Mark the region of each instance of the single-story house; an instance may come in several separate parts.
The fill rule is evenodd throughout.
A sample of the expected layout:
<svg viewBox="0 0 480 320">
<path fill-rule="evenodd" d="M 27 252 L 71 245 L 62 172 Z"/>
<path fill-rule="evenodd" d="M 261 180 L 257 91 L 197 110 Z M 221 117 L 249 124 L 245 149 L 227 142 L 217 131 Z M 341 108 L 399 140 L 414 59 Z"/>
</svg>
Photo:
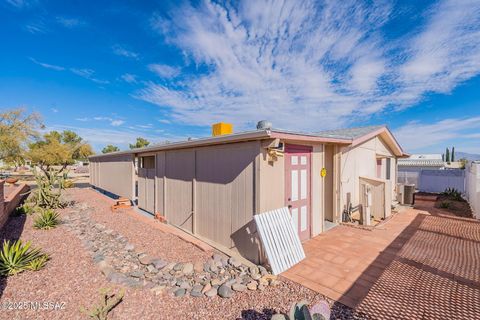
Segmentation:
<svg viewBox="0 0 480 320">
<path fill-rule="evenodd" d="M 263 257 L 252 215 L 285 206 L 289 207 L 300 238 L 303 242 L 323 232 L 332 225 L 342 221 L 344 209 L 359 207 L 374 217 L 385 218 L 390 214 L 391 205 L 395 198 L 397 167 L 397 159 L 406 155 L 386 125 L 367 127 L 311 133 L 293 132 L 266 127 L 252 131 L 221 135 L 173 143 L 169 143 L 90 157 L 91 185 L 98 189 L 136 201 L 139 208 L 152 214 L 160 215 L 168 222 L 220 248 L 237 252 L 253 262 L 263 262 Z"/>
</svg>

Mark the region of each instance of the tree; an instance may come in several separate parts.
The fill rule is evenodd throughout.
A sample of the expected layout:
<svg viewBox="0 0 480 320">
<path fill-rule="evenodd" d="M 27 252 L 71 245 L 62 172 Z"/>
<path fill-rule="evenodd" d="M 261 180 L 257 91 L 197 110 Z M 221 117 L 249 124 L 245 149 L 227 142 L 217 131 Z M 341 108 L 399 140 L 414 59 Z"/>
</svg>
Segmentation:
<svg viewBox="0 0 480 320">
<path fill-rule="evenodd" d="M 452 147 L 451 157 L 451 161 L 454 162 L 455 160 L 455 149 L 456 148 Z"/>
<path fill-rule="evenodd" d="M 120 149 L 116 146 L 110 144 L 110 145 L 105 146 L 102 150 L 103 155 L 104 154 L 114 152 L 120 151 Z"/>
<path fill-rule="evenodd" d="M 39 136 L 38 130 L 44 127 L 39 114 L 35 113 L 27 114 L 25 109 L 21 108 L 17 108 L 0 113 L 0 159 L 4 160 L 7 163 L 13 164 L 16 166 L 24 162 L 28 143 L 38 138 Z"/>
<path fill-rule="evenodd" d="M 445 161 L 448 163 L 450 163 L 450 151 L 448 147 L 446 149 L 445 157 Z"/>
<path fill-rule="evenodd" d="M 53 174 L 59 174 L 69 165 L 75 163 L 75 160 L 83 160 L 94 153 L 91 146 L 87 143 L 79 136 L 74 131 L 66 130 L 61 133 L 56 131 L 52 131 L 48 133 L 44 134 L 43 138 L 29 145 L 29 150 L 26 154 L 34 164 L 39 166 L 39 167 L 48 178 Z M 56 173 L 51 171 L 52 166 L 62 166 Z"/>
<path fill-rule="evenodd" d="M 135 144 L 131 144 L 129 145 L 130 149 L 142 148 L 147 146 L 151 143 L 149 141 L 141 137 L 138 137 Z"/>
</svg>

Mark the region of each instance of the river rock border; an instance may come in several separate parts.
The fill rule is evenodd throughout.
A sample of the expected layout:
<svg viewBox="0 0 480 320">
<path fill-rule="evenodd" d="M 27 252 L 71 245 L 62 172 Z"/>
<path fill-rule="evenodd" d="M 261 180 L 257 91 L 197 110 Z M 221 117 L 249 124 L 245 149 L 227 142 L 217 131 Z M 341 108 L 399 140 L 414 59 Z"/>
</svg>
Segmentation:
<svg viewBox="0 0 480 320">
<path fill-rule="evenodd" d="M 110 282 L 134 288 L 148 288 L 156 294 L 168 293 L 178 297 L 189 295 L 193 297 L 211 297 L 218 296 L 229 299 L 236 292 L 263 290 L 270 285 L 274 286 L 279 282 L 262 266 L 247 267 L 236 259 L 219 254 L 215 254 L 204 263 L 176 262 L 171 262 L 160 259 L 135 250 L 135 246 L 128 241 L 124 236 L 102 224 L 97 223 L 90 218 L 91 209 L 85 202 L 73 206 L 69 215 L 63 219 L 63 223 L 82 241 L 84 247 L 91 255 L 95 263 Z"/>
</svg>

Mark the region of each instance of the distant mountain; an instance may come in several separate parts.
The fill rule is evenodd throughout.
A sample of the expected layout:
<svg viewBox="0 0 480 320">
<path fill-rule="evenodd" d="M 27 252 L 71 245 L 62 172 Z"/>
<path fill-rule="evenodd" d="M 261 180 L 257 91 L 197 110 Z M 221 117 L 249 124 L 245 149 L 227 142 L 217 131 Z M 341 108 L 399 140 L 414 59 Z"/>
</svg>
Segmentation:
<svg viewBox="0 0 480 320">
<path fill-rule="evenodd" d="M 480 154 L 475 154 L 460 152 L 455 151 L 455 158 L 456 160 L 460 160 L 460 159 L 464 158 L 470 161 L 476 161 L 476 160 L 480 161 Z"/>
</svg>

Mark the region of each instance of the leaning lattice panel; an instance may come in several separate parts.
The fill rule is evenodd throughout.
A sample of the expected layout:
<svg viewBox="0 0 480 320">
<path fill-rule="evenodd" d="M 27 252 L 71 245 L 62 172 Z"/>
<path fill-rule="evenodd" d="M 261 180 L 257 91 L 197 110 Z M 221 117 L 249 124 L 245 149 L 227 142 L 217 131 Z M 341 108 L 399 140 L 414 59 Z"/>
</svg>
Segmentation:
<svg viewBox="0 0 480 320">
<path fill-rule="evenodd" d="M 277 275 L 293 266 L 305 258 L 305 254 L 299 237 L 294 227 L 288 207 L 274 210 L 259 214 L 254 216 L 258 231 L 268 259 L 272 269 L 273 274 Z"/>
</svg>

